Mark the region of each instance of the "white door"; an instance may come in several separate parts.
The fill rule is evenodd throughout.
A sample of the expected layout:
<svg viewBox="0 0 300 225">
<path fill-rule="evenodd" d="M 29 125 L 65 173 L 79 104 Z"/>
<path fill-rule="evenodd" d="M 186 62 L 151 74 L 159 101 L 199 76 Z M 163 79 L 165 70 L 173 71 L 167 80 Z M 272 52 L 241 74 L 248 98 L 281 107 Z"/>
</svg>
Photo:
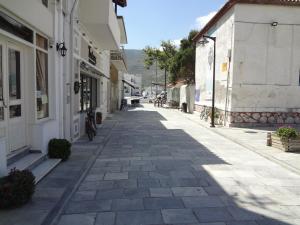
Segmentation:
<svg viewBox="0 0 300 225">
<path fill-rule="evenodd" d="M 7 41 L 0 41 L 1 58 L 1 62 L 0 83 L 0 135 L 2 130 L 7 139 L 8 148 L 7 149 L 8 153 L 21 148 L 26 145 L 26 135 L 24 101 L 24 86 L 23 57 L 23 53 L 21 48 Z"/>
</svg>

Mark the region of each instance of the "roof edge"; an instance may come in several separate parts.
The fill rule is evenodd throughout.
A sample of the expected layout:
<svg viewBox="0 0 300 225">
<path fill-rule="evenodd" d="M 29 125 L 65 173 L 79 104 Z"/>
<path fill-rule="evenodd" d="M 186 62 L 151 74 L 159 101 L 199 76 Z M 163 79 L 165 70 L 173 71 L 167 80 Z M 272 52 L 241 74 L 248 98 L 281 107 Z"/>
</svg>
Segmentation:
<svg viewBox="0 0 300 225">
<path fill-rule="evenodd" d="M 192 40 L 196 42 L 216 24 L 231 8 L 237 4 L 253 4 L 272 5 L 291 6 L 300 6 L 300 0 L 229 0 L 217 13 Z"/>
</svg>

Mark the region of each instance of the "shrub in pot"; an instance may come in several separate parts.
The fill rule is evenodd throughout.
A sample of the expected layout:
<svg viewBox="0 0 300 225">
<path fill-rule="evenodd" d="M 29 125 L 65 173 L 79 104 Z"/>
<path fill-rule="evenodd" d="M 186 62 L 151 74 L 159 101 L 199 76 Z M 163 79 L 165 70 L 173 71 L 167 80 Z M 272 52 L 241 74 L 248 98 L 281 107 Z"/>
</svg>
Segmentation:
<svg viewBox="0 0 300 225">
<path fill-rule="evenodd" d="M 291 127 L 281 127 L 277 129 L 276 133 L 280 138 L 285 139 L 293 139 L 298 137 L 298 133 L 296 129 Z"/>
<path fill-rule="evenodd" d="M 48 154 L 49 158 L 55 158 L 62 159 L 62 161 L 66 161 L 69 157 L 71 153 L 71 144 L 68 140 L 64 139 L 51 139 L 48 145 Z"/>
<path fill-rule="evenodd" d="M 31 199 L 33 194 L 34 194 L 35 188 L 35 178 L 31 171 L 26 170 L 22 171 L 17 170 L 13 170 L 8 174 L 10 175 L 0 178 L 0 209 L 9 209 L 19 207 L 25 204 Z"/>
</svg>

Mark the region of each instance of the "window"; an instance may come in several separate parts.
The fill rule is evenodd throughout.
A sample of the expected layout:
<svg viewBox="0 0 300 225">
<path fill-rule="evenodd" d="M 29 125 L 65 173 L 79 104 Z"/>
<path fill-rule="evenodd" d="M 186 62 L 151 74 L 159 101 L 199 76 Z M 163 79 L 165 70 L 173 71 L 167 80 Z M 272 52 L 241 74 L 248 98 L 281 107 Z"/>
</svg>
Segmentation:
<svg viewBox="0 0 300 225">
<path fill-rule="evenodd" d="M 48 39 L 45 38 L 38 34 L 36 34 L 36 44 L 38 47 L 43 49 L 46 50 L 48 49 Z"/>
<path fill-rule="evenodd" d="M 95 109 L 97 106 L 97 79 L 91 77 L 86 75 L 81 75 L 81 87 L 80 110 L 82 112 L 86 111 L 90 109 Z"/>
<path fill-rule="evenodd" d="M 9 16 L 0 11 L 0 28 L 18 37 L 31 43 L 33 43 L 33 31 L 27 27 L 17 21 Z"/>
<path fill-rule="evenodd" d="M 42 4 L 46 6 L 48 9 L 48 0 L 42 0 Z"/>
<path fill-rule="evenodd" d="M 0 101 L 2 101 L 4 96 L 3 95 L 3 77 L 2 62 L 2 47 L 0 44 Z"/>
<path fill-rule="evenodd" d="M 39 50 L 36 50 L 36 93 L 37 115 L 37 119 L 41 119 L 45 118 L 49 116 L 49 112 L 48 93 L 48 54 Z"/>
<path fill-rule="evenodd" d="M 8 54 L 9 60 L 8 66 L 9 72 L 9 99 L 12 100 L 16 100 L 21 99 L 21 93 L 20 74 L 20 52 L 12 49 L 9 49 L 9 56 Z"/>
</svg>

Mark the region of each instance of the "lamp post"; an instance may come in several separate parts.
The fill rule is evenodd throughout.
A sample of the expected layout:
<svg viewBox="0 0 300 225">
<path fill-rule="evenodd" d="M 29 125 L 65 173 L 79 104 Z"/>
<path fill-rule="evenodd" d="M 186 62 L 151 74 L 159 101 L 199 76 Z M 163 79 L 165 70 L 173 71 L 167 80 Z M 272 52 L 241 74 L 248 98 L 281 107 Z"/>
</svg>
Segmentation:
<svg viewBox="0 0 300 225">
<path fill-rule="evenodd" d="M 211 123 L 211 127 L 214 128 L 215 126 L 215 85 L 216 67 L 216 37 L 213 37 L 205 35 L 203 36 L 204 40 L 200 42 L 203 44 L 205 44 L 209 42 L 205 39 L 209 39 L 213 41 L 214 43 L 214 54 L 213 59 L 214 57 L 213 64 L 213 82 L 212 99 L 212 108 Z"/>
</svg>

